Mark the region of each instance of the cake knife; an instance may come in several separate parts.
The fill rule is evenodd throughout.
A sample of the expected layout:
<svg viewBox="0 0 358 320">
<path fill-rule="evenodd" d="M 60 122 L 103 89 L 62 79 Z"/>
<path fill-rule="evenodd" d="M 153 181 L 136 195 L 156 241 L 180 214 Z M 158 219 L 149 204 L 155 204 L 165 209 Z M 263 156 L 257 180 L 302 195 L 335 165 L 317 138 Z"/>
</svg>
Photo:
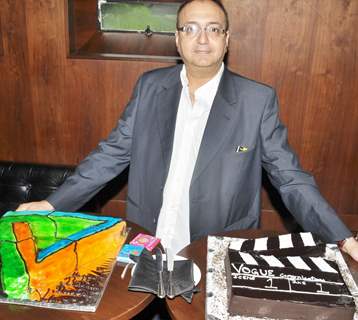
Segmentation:
<svg viewBox="0 0 358 320">
<path fill-rule="evenodd" d="M 169 248 L 167 248 L 165 249 L 166 253 L 167 266 L 168 274 L 168 284 L 169 282 L 168 289 L 168 295 L 167 293 L 168 298 L 173 299 L 175 296 L 173 290 L 173 277 L 172 277 L 174 266 L 174 258 L 172 252 L 173 251 Z"/>
<path fill-rule="evenodd" d="M 161 248 L 157 248 L 155 253 L 156 255 L 156 266 L 158 274 L 158 296 L 159 298 L 163 298 L 165 297 L 165 293 L 163 279 L 163 266 L 162 251 L 159 249 Z"/>
</svg>

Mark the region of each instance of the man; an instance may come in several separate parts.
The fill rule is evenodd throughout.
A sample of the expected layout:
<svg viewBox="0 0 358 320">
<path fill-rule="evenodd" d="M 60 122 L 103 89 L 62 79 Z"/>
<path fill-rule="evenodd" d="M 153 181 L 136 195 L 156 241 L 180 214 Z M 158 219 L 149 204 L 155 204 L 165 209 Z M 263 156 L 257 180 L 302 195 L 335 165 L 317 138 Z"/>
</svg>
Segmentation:
<svg viewBox="0 0 358 320">
<path fill-rule="evenodd" d="M 358 243 L 347 228 L 320 194 L 312 177 L 300 168 L 297 158 L 288 146 L 285 127 L 279 122 L 277 96 L 271 88 L 235 74 L 224 67 L 223 61 L 228 45 L 229 37 L 227 13 L 219 2 L 212 0 L 192 0 L 184 3 L 178 11 L 176 45 L 185 64 L 146 72 L 138 81 L 132 97 L 116 127 L 105 141 L 100 142 L 98 146 L 78 167 L 75 174 L 45 201 L 21 205 L 17 210 L 75 210 L 83 204 L 130 164 L 128 188 L 127 218 L 143 226 L 161 238 L 163 245 L 176 252 L 198 237 L 227 230 L 254 228 L 259 226 L 261 177 L 261 165 L 265 168 L 273 184 L 279 191 L 285 204 L 303 228 L 319 234 L 324 240 L 332 242 L 344 240 L 343 249 L 358 261 Z"/>
</svg>

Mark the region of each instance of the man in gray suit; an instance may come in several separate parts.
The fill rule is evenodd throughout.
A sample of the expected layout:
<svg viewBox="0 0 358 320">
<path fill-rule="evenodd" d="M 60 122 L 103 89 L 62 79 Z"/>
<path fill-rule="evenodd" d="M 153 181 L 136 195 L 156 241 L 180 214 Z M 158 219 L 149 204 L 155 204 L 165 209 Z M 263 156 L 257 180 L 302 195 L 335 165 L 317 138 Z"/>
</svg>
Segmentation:
<svg viewBox="0 0 358 320">
<path fill-rule="evenodd" d="M 259 227 L 261 176 L 261 167 L 265 168 L 273 185 L 278 189 L 286 206 L 305 230 L 317 233 L 325 240 L 330 242 L 343 241 L 342 248 L 358 261 L 358 243 L 347 228 L 320 194 L 312 176 L 301 169 L 297 158 L 288 145 L 286 129 L 279 120 L 277 96 L 272 88 L 232 73 L 223 64 L 229 40 L 227 13 L 220 2 L 212 0 L 192 0 L 184 3 L 178 11 L 176 45 L 185 64 L 148 72 L 141 76 L 137 83 L 132 97 L 118 123 L 105 141 L 100 142 L 97 148 L 81 162 L 76 171 L 61 187 L 46 200 L 40 202 L 23 204 L 17 210 L 76 210 L 93 196 L 109 181 L 130 165 L 128 188 L 127 219 L 141 225 L 162 239 L 163 245 L 176 252 L 193 240 L 202 236 L 229 230 L 255 228 Z"/>
</svg>

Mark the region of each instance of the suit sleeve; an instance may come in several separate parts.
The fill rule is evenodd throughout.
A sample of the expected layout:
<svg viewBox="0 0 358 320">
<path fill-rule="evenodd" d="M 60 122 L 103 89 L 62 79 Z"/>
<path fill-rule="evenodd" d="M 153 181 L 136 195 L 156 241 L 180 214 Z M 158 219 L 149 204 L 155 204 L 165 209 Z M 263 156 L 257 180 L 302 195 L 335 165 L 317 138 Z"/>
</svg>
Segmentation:
<svg viewBox="0 0 358 320">
<path fill-rule="evenodd" d="M 131 157 L 131 149 L 135 118 L 139 102 L 142 80 L 139 79 L 133 92 L 132 96 L 116 126 L 111 132 L 106 140 L 101 141 L 98 145 L 77 167 L 73 175 L 67 178 L 60 188 L 50 195 L 47 199 L 56 210 L 70 211 L 75 210 L 81 207 L 95 195 L 99 191 L 104 187 L 106 183 L 121 173 L 129 164 Z"/>
<path fill-rule="evenodd" d="M 324 241 L 334 242 L 351 236 L 351 233 L 320 193 L 313 177 L 301 168 L 297 157 L 293 151 L 289 148 L 287 137 L 287 130 L 279 120 L 277 95 L 273 91 L 266 104 L 262 119 L 261 128 L 261 140 L 263 148 L 262 159 L 263 167 L 267 172 L 271 182 L 278 190 L 286 206 L 301 226 L 307 231 L 313 232 L 321 236 Z"/>
</svg>

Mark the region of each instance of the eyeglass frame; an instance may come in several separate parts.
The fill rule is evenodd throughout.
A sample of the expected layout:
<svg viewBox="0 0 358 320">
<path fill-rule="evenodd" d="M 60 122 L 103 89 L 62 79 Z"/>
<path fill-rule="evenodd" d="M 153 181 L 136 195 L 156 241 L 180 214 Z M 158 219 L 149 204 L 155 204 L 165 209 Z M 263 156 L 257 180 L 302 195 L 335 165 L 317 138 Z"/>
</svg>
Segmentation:
<svg viewBox="0 0 358 320">
<path fill-rule="evenodd" d="M 207 30 L 208 27 L 213 26 L 220 25 L 217 23 L 211 23 L 203 27 L 199 24 L 195 22 L 191 22 L 186 24 L 185 24 L 182 26 L 177 28 L 177 31 L 182 32 L 188 37 L 193 39 L 197 37 L 204 31 L 209 38 L 210 36 L 210 34 L 216 34 L 214 33 L 208 33 Z M 185 31 L 185 27 L 189 25 L 193 25 L 198 26 L 199 30 L 197 34 L 194 34 L 190 35 Z M 223 35 L 228 33 L 228 29 L 225 27 L 226 28 L 217 27 L 220 31 L 219 36 Z"/>
</svg>

